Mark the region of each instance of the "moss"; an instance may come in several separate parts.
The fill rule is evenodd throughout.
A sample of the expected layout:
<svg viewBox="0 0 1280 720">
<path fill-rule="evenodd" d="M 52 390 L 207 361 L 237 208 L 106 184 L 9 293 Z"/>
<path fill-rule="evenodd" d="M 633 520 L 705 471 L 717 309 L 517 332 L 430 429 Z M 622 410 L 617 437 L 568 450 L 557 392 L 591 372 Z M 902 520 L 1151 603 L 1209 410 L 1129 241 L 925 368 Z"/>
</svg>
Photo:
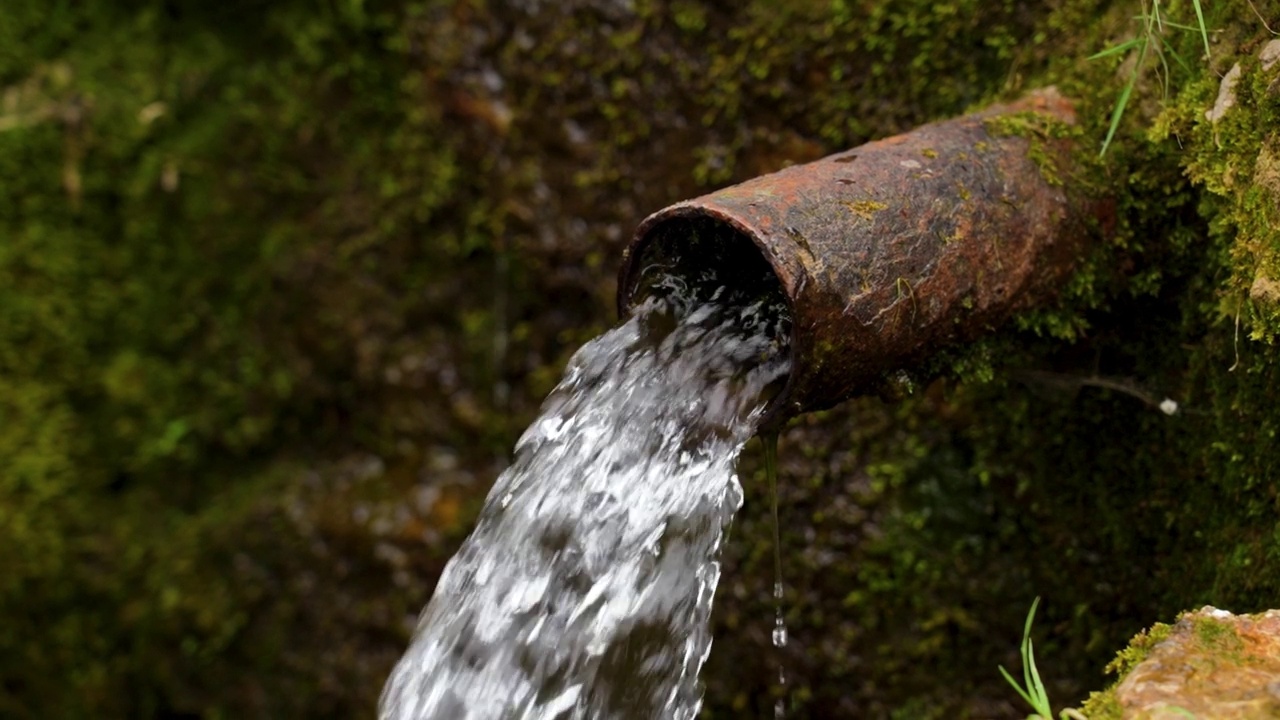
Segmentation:
<svg viewBox="0 0 1280 720">
<path fill-rule="evenodd" d="M 1079 51 L 1044 75 L 1078 100 L 1079 128 L 1070 131 L 1079 147 L 1066 186 L 1105 196 L 1114 203 L 1114 213 L 1100 217 L 1096 232 L 1109 238 L 1079 260 L 1080 270 L 1064 288 L 1057 305 L 1022 314 L 1009 332 L 936 357 L 920 374 L 961 379 L 937 381 L 895 412 L 851 407 L 848 422 L 880 427 L 886 411 L 901 428 L 849 449 L 851 440 L 824 442 L 795 429 L 793 439 L 813 456 L 886 453 L 873 467 L 896 482 L 869 481 L 869 491 L 844 490 L 838 474 L 821 472 L 828 494 L 816 504 L 831 503 L 831 492 L 876 498 L 875 552 L 848 551 L 860 574 L 843 597 L 874 667 L 909 673 L 883 654 L 922 651 L 942 665 L 982 665 L 961 652 L 966 624 L 953 620 L 938 636 L 923 619 L 939 611 L 982 606 L 991 588 L 973 588 L 953 576 L 952 563 L 1000 582 L 1008 595 L 1054 592 L 1062 606 L 1045 608 L 1072 629 L 1036 645 L 1042 654 L 1064 658 L 1049 671 L 1051 697 L 1083 697 L 1114 644 L 1148 618 L 1206 602 L 1264 608 L 1275 589 L 1274 473 L 1264 444 L 1274 431 L 1268 404 L 1277 375 L 1265 352 L 1233 328 L 1241 291 L 1259 288 L 1247 302 L 1264 303 L 1271 271 L 1234 274 L 1242 236 L 1234 224 L 1218 227 L 1221 201 L 1188 181 L 1187 168 L 1212 146 L 1187 144 L 1218 89 L 1214 66 L 1191 64 L 1189 76 L 1176 69 L 1169 98 L 1147 74 L 1122 125 L 1121 139 L 1100 162 L 1097 153 L 1123 80 L 1108 63 L 1079 61 L 1124 33 L 1127 8 L 1113 4 L 1097 23 L 1097 4 L 1065 4 L 1052 21 Z M 1225 9 L 1217 20 L 1224 42 L 1214 55 L 1229 58 L 1237 47 L 1257 50 L 1265 33 L 1255 24 L 1243 31 Z M 1128 394 L 1088 384 L 1098 378 L 1125 380 L 1144 393 L 1176 399 L 1184 412 L 1170 418 Z M 835 532 L 796 544 L 847 547 Z M 1181 112 L 1189 123 L 1174 136 L 1160 128 Z M 1256 158 L 1258 138 L 1240 137 L 1241 157 Z M 889 611 L 882 606 L 905 598 L 922 607 Z M 1018 627 L 1018 618 L 1009 616 L 1003 626 Z"/>
<path fill-rule="evenodd" d="M 865 200 L 861 201 L 849 201 L 840 203 L 859 218 L 866 220 L 872 219 L 876 213 L 888 207 L 888 204 L 876 201 Z"/>
<path fill-rule="evenodd" d="M 1220 620 L 1207 615 L 1200 614 L 1192 617 L 1193 633 L 1200 646 L 1209 651 L 1216 657 L 1222 657 L 1233 662 L 1239 662 L 1243 657 L 1244 644 L 1232 626 Z"/>
<path fill-rule="evenodd" d="M 1136 634 L 1105 668 L 1105 672 L 1116 676 L 1114 680 L 1105 690 L 1092 692 L 1082 706 L 1080 711 L 1091 720 L 1120 720 L 1123 716 L 1123 709 L 1116 695 L 1116 689 L 1130 671 L 1146 659 L 1155 647 L 1168 638 L 1174 630 L 1174 626 L 1157 622 L 1153 627 Z"/>
<path fill-rule="evenodd" d="M 1129 641 L 1129 645 L 1118 653 L 1116 657 L 1105 668 L 1106 673 L 1117 675 L 1117 681 L 1122 680 L 1129 672 L 1146 658 L 1155 646 L 1169 637 L 1173 630 L 1173 626 L 1162 623 L 1157 623 L 1150 628 L 1141 632 Z"/>
<path fill-rule="evenodd" d="M 1280 233 L 1276 229 L 1280 217 L 1276 210 L 1280 187 L 1276 180 L 1274 152 L 1268 131 L 1280 118 L 1273 85 L 1280 69 L 1264 69 L 1256 55 L 1257 43 L 1244 44 L 1243 48 L 1255 51 L 1235 57 L 1235 66 L 1243 69 L 1238 81 L 1227 89 L 1214 77 L 1208 77 L 1187 91 L 1180 103 L 1166 110 L 1153 129 L 1154 139 L 1178 139 L 1186 144 L 1188 175 L 1208 192 L 1202 211 L 1209 220 L 1212 233 L 1229 248 L 1231 275 L 1224 284 L 1226 295 L 1222 311 L 1241 318 L 1244 327 L 1253 339 L 1273 344 L 1277 336 L 1277 318 L 1274 302 L 1265 290 L 1269 278 L 1277 273 L 1277 259 L 1280 255 Z M 1216 120 L 1207 119 L 1205 108 L 1213 107 L 1220 97 L 1232 97 L 1235 103 Z"/>
<path fill-rule="evenodd" d="M 984 124 L 989 134 L 996 137 L 1016 136 L 1025 138 L 1029 141 L 1027 155 L 1036 165 L 1046 183 L 1056 187 L 1064 186 L 1068 178 L 1063 178 L 1063 170 L 1060 166 L 1064 159 L 1060 157 L 1061 153 L 1052 149 L 1047 141 L 1068 140 L 1079 146 L 1083 134 L 1081 128 L 1045 114 L 1028 111 L 1001 115 L 984 120 Z M 1079 178 L 1072 177 L 1073 191 L 1083 192 Z"/>
<path fill-rule="evenodd" d="M 1093 720 L 1122 720 L 1124 709 L 1112 691 L 1092 692 L 1080 710 L 1084 716 Z"/>
<path fill-rule="evenodd" d="M 399 84 L 411 75 L 394 45 L 386 13 L 280 6 L 240 15 L 241 26 L 212 11 L 169 14 L 144 5 L 85 8 L 20 3 L 9 10 L 0 76 L 7 87 L 0 134 L 0 224 L 6 236 L 0 265 L 0 544 L 27 547 L 32 554 L 10 566 L 0 586 L 1 713 L 18 717 L 151 716 L 193 706 L 240 715 L 251 699 L 218 692 L 240 647 L 255 646 L 244 667 L 267 668 L 285 655 L 282 640 L 245 641 L 251 608 L 258 607 L 255 585 L 211 584 L 211 578 L 230 577 L 238 551 L 265 562 L 275 551 L 267 538 L 236 535 L 260 527 L 257 514 L 279 486 L 263 457 L 348 435 L 337 418 L 361 414 L 358 363 L 350 348 L 384 345 L 368 278 L 391 260 L 406 286 L 443 257 L 460 257 L 443 235 L 430 252 L 417 252 L 410 225 L 423 229 L 456 189 L 451 148 L 438 140 L 439 118 L 416 108 Z M 280 712 L 309 715 L 324 703 L 367 707 L 375 687 L 341 698 L 321 691 L 311 708 Z M 276 670 L 313 693 L 318 681 Z M 353 343 L 353 319 L 372 331 Z"/>
<path fill-rule="evenodd" d="M 455 3 L 226 3 L 204 7 L 11 2 L 0 26 L 0 177 L 0 540 L 24 548 L 0 581 L 0 715 L 49 717 L 179 715 L 350 717 L 367 711 L 441 565 L 510 446 L 573 348 L 613 320 L 611 272 L 636 217 L 684 197 L 1051 83 L 1077 101 L 1076 159 L 1038 158 L 1045 176 L 1113 201 L 1095 229 L 1109 239 L 1087 253 L 1055 305 L 1025 312 L 998 334 L 912 368 L 899 403 L 867 399 L 800 420 L 781 438 L 780 477 L 793 643 L 786 657 L 797 717 L 977 715 L 1012 700 L 994 667 L 1012 667 L 1027 598 L 1045 594 L 1044 668 L 1054 700 L 1084 697 L 1114 646 L 1151 619 L 1207 602 L 1246 611 L 1280 594 L 1274 455 L 1280 373 L 1271 351 L 1280 319 L 1269 284 L 1278 281 L 1273 75 L 1256 58 L 1268 37 L 1243 1 L 1206 4 L 1216 43 L 1206 65 L 1194 34 L 1169 34 L 1190 72 L 1173 64 L 1168 97 L 1153 66 L 1145 70 L 1107 157 L 1096 156 L 1126 76 L 1123 57 L 1083 59 L 1133 33 L 1133 2 L 751 2 L 733 11 L 700 2 L 546 2 L 535 12 L 466 0 Z M 758 457 L 746 458 L 747 505 L 727 551 L 707 680 L 707 715 L 767 714 L 775 665 L 767 653 L 772 581 Z M 1236 107 L 1209 123 L 1221 74 L 1241 63 Z M 1183 411 L 1171 418 L 1096 378 L 1176 399 Z M 448 498 L 427 512 L 409 500 L 428 490 Z M 1062 130 L 1022 122 L 1031 144 Z M 1188 3 L 1169 3 L 1172 20 L 1189 23 Z"/>
<path fill-rule="evenodd" d="M 301 464 L 322 467 L 368 452 L 384 461 L 404 497 L 450 473 L 469 473 L 476 497 L 571 350 L 611 320 L 609 272 L 637 213 L 721 183 L 946 115 L 987 94 L 1033 18 L 1013 4 L 967 2 L 939 13 L 926 1 L 866 6 L 754 3 L 732 14 L 702 3 L 641 3 L 629 14 L 608 3 L 570 3 L 537 12 L 498 12 L 483 3 L 228 4 L 178 9 L 143 3 L 88 7 L 21 2 L 7 9 L 0 45 L 0 81 L 6 89 L 0 134 L 0 220 L 8 238 L 0 254 L 0 536 L 31 551 L 0 582 L 0 656 L 1 713 L 47 717 L 166 714 L 351 716 L 369 705 L 406 632 L 400 619 L 420 604 L 439 568 L 428 565 L 403 586 L 389 572 L 369 571 L 367 591 L 387 603 L 304 590 L 336 567 L 364 568 L 371 541 L 331 520 L 319 534 L 277 525 L 274 517 L 292 512 Z M 448 447 L 454 460 L 432 465 L 422 448 Z M 309 638 L 344 649 L 303 655 Z M 433 515 L 416 521 L 433 535 L 449 524 Z M 237 578 L 214 593 L 202 585 L 210 577 Z M 427 559 L 440 550 L 391 539 Z M 328 559 L 308 553 L 315 544 L 340 547 Z M 479 499 L 453 502 L 461 519 Z M 307 504 L 303 526 L 325 514 Z M 326 489 L 341 516 L 342 490 Z M 957 56 L 953 40 L 975 47 Z M 56 689 L 41 678 L 70 678 Z"/>
<path fill-rule="evenodd" d="M 1157 622 L 1151 628 L 1140 633 L 1106 666 L 1106 672 L 1117 677 L 1104 691 L 1091 693 L 1081 710 L 1091 720 L 1117 720 L 1123 716 L 1123 709 L 1116 695 L 1117 688 L 1130 672 L 1147 658 L 1154 648 L 1175 632 L 1175 626 Z M 1180 652 L 1191 658 L 1190 662 L 1203 662 L 1210 657 L 1215 665 L 1220 661 L 1235 664 L 1247 662 L 1244 642 L 1231 624 L 1206 613 L 1197 611 L 1185 613 L 1179 618 L 1179 622 L 1188 624 L 1187 631 L 1192 642 L 1181 647 Z"/>
</svg>

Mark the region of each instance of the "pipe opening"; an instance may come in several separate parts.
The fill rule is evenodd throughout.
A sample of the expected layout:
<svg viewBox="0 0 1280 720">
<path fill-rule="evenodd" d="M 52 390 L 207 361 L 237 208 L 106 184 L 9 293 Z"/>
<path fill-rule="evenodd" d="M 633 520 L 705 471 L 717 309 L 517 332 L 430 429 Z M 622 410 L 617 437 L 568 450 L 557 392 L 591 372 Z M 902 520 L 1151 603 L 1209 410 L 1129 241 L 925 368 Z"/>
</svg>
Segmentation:
<svg viewBox="0 0 1280 720">
<path fill-rule="evenodd" d="M 677 316 L 711 303 L 733 309 L 745 320 L 743 333 L 765 331 L 775 352 L 794 360 L 792 349 L 792 314 L 791 301 L 774 269 L 751 237 L 729 223 L 707 215 L 691 214 L 665 217 L 643 225 L 623 273 L 619 294 L 619 311 L 624 313 L 652 298 L 664 299 L 675 308 Z M 774 415 L 789 383 L 789 375 L 779 380 L 767 395 L 769 400 L 768 415 Z"/>
<path fill-rule="evenodd" d="M 781 282 L 755 243 L 744 233 L 727 223 L 705 216 L 666 219 L 650 227 L 637 245 L 637 255 L 632 261 L 624 297 L 625 306 L 631 307 L 649 297 L 670 295 L 673 290 L 685 291 L 694 301 L 744 305 L 759 302 L 789 327 L 790 321 L 786 298 Z"/>
</svg>

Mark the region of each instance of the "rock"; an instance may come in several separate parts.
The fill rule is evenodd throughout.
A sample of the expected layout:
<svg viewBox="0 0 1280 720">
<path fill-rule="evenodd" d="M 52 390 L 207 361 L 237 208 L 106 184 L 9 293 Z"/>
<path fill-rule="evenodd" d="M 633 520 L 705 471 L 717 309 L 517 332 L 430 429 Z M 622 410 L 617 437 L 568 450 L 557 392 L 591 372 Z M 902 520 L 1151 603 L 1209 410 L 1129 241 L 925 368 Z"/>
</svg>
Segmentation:
<svg viewBox="0 0 1280 720">
<path fill-rule="evenodd" d="M 1249 294 L 1252 299 L 1271 303 L 1280 303 L 1280 284 L 1270 278 L 1260 274 L 1256 276 L 1250 288 Z"/>
<path fill-rule="evenodd" d="M 1272 40 L 1267 43 L 1259 54 L 1263 71 L 1268 70 L 1278 61 L 1280 61 L 1280 40 Z"/>
<path fill-rule="evenodd" d="M 1167 638 L 1155 645 L 1147 656 L 1115 688 L 1116 699 L 1123 710 L 1122 718 L 1137 720 L 1171 720 L 1192 717 L 1219 720 L 1248 720 L 1280 717 L 1280 609 L 1254 615 L 1239 615 L 1207 606 L 1200 610 L 1183 614 Z"/>
<path fill-rule="evenodd" d="M 1236 102 L 1236 85 L 1241 76 L 1241 67 L 1238 62 L 1229 70 L 1220 83 L 1219 92 L 1213 108 L 1205 112 L 1206 118 L 1216 124 Z"/>
</svg>

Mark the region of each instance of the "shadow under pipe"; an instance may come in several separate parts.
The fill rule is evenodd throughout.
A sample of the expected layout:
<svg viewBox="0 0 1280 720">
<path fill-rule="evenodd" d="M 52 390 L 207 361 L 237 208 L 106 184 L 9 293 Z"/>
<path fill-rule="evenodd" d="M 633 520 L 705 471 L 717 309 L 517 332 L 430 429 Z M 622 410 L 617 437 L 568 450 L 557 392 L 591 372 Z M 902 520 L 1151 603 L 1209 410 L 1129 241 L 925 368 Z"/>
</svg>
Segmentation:
<svg viewBox="0 0 1280 720">
<path fill-rule="evenodd" d="M 730 283 L 752 274 L 738 269 L 767 263 L 790 311 L 792 370 L 786 385 L 769 407 L 767 424 L 780 423 L 797 414 L 830 407 L 852 396 L 878 390 L 884 379 L 946 345 L 992 331 L 1012 314 L 1051 299 L 1107 220 L 1108 204 L 1067 187 L 1073 174 L 1072 140 L 1061 130 L 1075 123 L 1073 105 L 1050 87 L 1015 102 L 937 123 L 761 177 L 662 209 L 642 221 L 624 254 L 619 277 L 618 307 L 624 317 L 657 280 L 653 268 L 693 275 L 713 264 Z"/>
</svg>

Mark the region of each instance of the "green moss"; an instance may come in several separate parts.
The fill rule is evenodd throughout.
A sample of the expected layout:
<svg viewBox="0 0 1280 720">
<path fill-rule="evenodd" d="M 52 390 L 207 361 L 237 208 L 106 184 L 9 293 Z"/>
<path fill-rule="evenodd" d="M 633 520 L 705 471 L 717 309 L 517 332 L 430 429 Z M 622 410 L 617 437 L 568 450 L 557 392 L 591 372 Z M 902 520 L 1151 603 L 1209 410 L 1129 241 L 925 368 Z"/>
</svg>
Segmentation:
<svg viewBox="0 0 1280 720">
<path fill-rule="evenodd" d="M 1105 691 L 1092 692 L 1081 708 L 1082 713 L 1092 720 L 1120 720 L 1123 716 L 1123 709 L 1115 693 L 1116 688 L 1132 669 L 1146 659 L 1153 649 L 1173 632 L 1173 625 L 1157 623 L 1150 628 L 1141 632 L 1132 638 L 1127 647 L 1120 651 L 1106 667 L 1106 673 L 1116 675 L 1115 679 Z"/>
<path fill-rule="evenodd" d="M 7 9 L 0 72 L 7 100 L 0 114 L 0 225 L 6 238 L 0 257 L 0 545 L 25 548 L 0 579 L 0 714 L 17 717 L 156 716 L 186 707 L 243 716 L 248 699 L 219 692 L 234 656 L 248 668 L 272 667 L 285 653 L 281 640 L 245 640 L 261 584 L 228 582 L 238 553 L 259 561 L 280 560 L 256 521 L 280 483 L 265 456 L 347 436 L 335 419 L 361 414 L 350 328 L 379 324 L 368 289 L 384 256 L 398 255 L 396 276 L 407 279 L 458 251 L 442 240 L 428 253 L 404 252 L 456 188 L 451 149 L 435 131 L 439 121 L 400 86 L 410 73 L 385 12 L 281 6 L 167 13 L 144 5 L 79 7 L 19 3 Z M 367 707 L 375 687 L 336 701 L 340 707 Z M 312 709 L 281 700 L 279 714 L 313 715 Z M 317 688 L 305 672 L 280 680 Z"/>
<path fill-rule="evenodd" d="M 1280 255 L 1280 215 L 1276 209 L 1280 191 L 1273 144 L 1269 139 L 1269 131 L 1280 118 L 1273 87 L 1280 68 L 1263 69 L 1254 52 L 1235 57 L 1233 66 L 1239 66 L 1239 78 L 1224 95 L 1217 76 L 1208 77 L 1185 92 L 1179 103 L 1165 111 L 1152 131 L 1156 139 L 1178 139 L 1187 145 L 1186 169 L 1193 181 L 1208 191 L 1202 211 L 1210 223 L 1211 231 L 1228 250 L 1231 275 L 1224 284 L 1226 296 L 1222 312 L 1240 318 L 1251 338 L 1271 344 L 1275 342 L 1280 319 L 1269 283 L 1280 269 L 1276 260 Z M 1231 98 L 1234 104 L 1216 120 L 1208 120 L 1204 113 L 1218 102 L 1218 97 Z M 1256 50 L 1257 43 L 1244 46 Z"/>
<path fill-rule="evenodd" d="M 1117 682 L 1125 677 L 1130 671 L 1144 660 L 1157 645 L 1169 637 L 1173 630 L 1173 626 L 1165 623 L 1157 623 L 1150 628 L 1141 632 L 1129 641 L 1129 645 L 1118 653 L 1116 657 L 1105 668 L 1106 673 L 1117 675 Z"/>
<path fill-rule="evenodd" d="M 1200 646 L 1215 657 L 1239 664 L 1243 659 L 1244 643 L 1231 625 L 1220 620 L 1204 614 L 1192 616 L 1193 633 Z"/>
<path fill-rule="evenodd" d="M 10 3 L 0 27 L 0 227 L 0 545 L 20 547 L 0 581 L 0 715 L 23 717 L 204 715 L 346 717 L 367 712 L 449 548 L 420 538 L 460 533 L 501 459 L 574 348 L 612 320 L 612 268 L 637 217 L 684 197 L 1052 83 L 1077 102 L 1078 128 L 1042 127 L 1034 116 L 1002 129 L 1027 138 L 1045 178 L 1111 201 L 1095 218 L 1098 237 L 1053 305 L 1024 312 L 998 334 L 940 355 L 908 376 L 916 390 L 892 405 L 866 399 L 795 421 L 779 456 L 787 585 L 803 589 L 788 608 L 794 717 L 969 715 L 1010 699 L 996 672 L 1027 599 L 1043 593 L 1051 697 L 1082 697 L 1115 646 L 1151 619 L 1206 602 L 1245 610 L 1280 595 L 1280 533 L 1275 501 L 1277 265 L 1273 76 L 1256 59 L 1268 36 L 1244 1 L 1205 4 L 1216 41 L 1205 65 L 1194 34 L 1169 33 L 1189 70 L 1173 65 L 1169 87 L 1147 67 L 1106 159 L 1096 157 L 1124 79 L 1123 58 L 1083 59 L 1133 33 L 1134 2 L 750 2 L 730 13 L 706 3 L 544 3 L 531 14 L 466 0 L 458 3 L 241 3 L 173 9 L 140 4 Z M 747 506 L 727 548 L 705 707 L 709 716 L 765 715 L 776 666 L 766 653 L 772 567 L 758 459 L 746 459 Z M 418 518 L 404 499 L 457 475 L 468 488 L 440 517 Z M 414 519 L 385 536 L 353 524 L 352 514 L 369 504 Z M 1238 104 L 1215 123 L 1206 120 L 1224 73 L 1239 61 Z M 362 485 L 341 469 L 345 457 L 373 457 L 386 468 Z M 1079 150 L 1069 164 L 1033 150 L 1069 131 Z M 1180 403 L 1172 418 L 1097 378 Z M 421 559 L 409 568 L 369 560 L 377 547 Z M 1167 5 L 1175 21 L 1188 19 L 1184 2 Z"/>
<path fill-rule="evenodd" d="M 888 205 L 882 202 L 867 200 L 860 201 L 847 201 L 842 203 L 848 210 L 861 219 L 868 220 L 872 219 L 876 213 L 888 207 Z"/>
<path fill-rule="evenodd" d="M 1190 76 L 1177 69 L 1167 100 L 1158 82 L 1145 81 L 1104 164 L 1095 159 L 1121 81 L 1105 63 L 1082 63 L 1079 57 L 1106 46 L 1108 34 L 1125 31 L 1118 4 L 1099 22 L 1084 19 L 1085 3 L 1065 5 L 1054 21 L 1089 29 L 1071 38 L 1082 52 L 1047 75 L 1077 101 L 1079 127 L 1070 131 L 1078 149 L 1064 186 L 1107 198 L 1114 204 L 1099 214 L 1095 232 L 1108 240 L 1089 249 L 1055 305 L 1021 314 L 1011 332 L 942 355 L 924 370 L 964 379 L 962 387 L 936 382 L 927 392 L 938 404 L 913 405 L 898 419 L 911 437 L 933 437 L 922 461 L 900 446 L 886 463 L 906 470 L 897 523 L 884 543 L 874 586 L 847 593 L 852 608 L 875 608 L 877 598 L 927 596 L 938 606 L 984 593 L 947 577 L 943 560 L 930 561 L 931 552 L 991 568 L 985 575 L 1032 593 L 1062 593 L 1073 630 L 1060 650 L 1101 667 L 1113 644 L 1147 619 L 1206 602 L 1264 608 L 1273 596 L 1276 550 L 1271 463 L 1263 446 L 1275 431 L 1268 404 L 1278 372 L 1249 335 L 1264 323 L 1247 316 L 1268 299 L 1272 270 L 1240 272 L 1241 216 L 1221 226 L 1223 200 L 1188 182 L 1188 167 L 1223 152 L 1208 144 L 1203 114 L 1212 104 L 1222 68 L 1192 64 Z M 1154 398 L 1174 397 L 1185 413 L 1169 418 L 1132 395 L 1087 384 L 1098 377 L 1124 381 Z M 1215 54 L 1230 59 L 1234 46 L 1255 54 L 1266 37 L 1257 24 L 1244 30 L 1219 18 L 1222 35 L 1241 44 L 1215 47 Z M 1256 134 L 1236 138 L 1244 168 L 1236 176 L 1252 178 L 1269 165 Z M 870 611 L 871 636 L 928 638 L 921 626 L 892 633 L 879 629 L 896 622 Z M 1142 572 L 1104 561 L 1104 573 L 1087 558 L 1093 551 L 1107 557 L 1141 557 Z M 1119 603 L 1148 609 L 1123 621 L 1105 608 L 1113 588 Z M 1240 206 L 1254 208 L 1259 234 L 1271 220 L 1236 185 Z M 1117 710 L 1110 695 L 1101 695 L 1089 708 Z M 1237 109 L 1250 126 L 1257 95 Z M 1047 549 L 1023 556 L 1015 538 Z M 1092 678 L 1084 664 L 1060 672 Z M 1187 122 L 1168 134 L 1163 125 L 1180 116 Z M 1238 342 L 1233 329 L 1238 307 L 1243 326 Z M 937 549 L 963 546 L 970 555 Z M 1205 171 L 1217 178 L 1229 165 Z M 973 372 L 982 357 L 990 370 Z M 1187 566 L 1187 553 L 1203 559 Z M 864 408 L 858 418 L 876 417 Z"/>
<path fill-rule="evenodd" d="M 0 195 L 0 466 L 0 540 L 28 550 L 0 583 L 0 678 L 2 714 L 60 717 L 198 712 L 242 716 L 350 716 L 368 708 L 405 632 L 399 620 L 421 601 L 439 567 L 422 569 L 408 589 L 375 572 L 367 582 L 388 604 L 353 603 L 350 625 L 378 638 L 338 659 L 368 675 L 335 675 L 332 648 L 307 658 L 288 647 L 338 638 L 346 606 L 300 590 L 320 567 L 363 567 L 364 541 L 335 530 L 306 537 L 262 519 L 288 509 L 269 500 L 292 486 L 287 469 L 299 456 L 319 465 L 349 453 L 374 453 L 394 466 L 421 447 L 452 447 L 481 494 L 494 457 L 505 453 L 571 350 L 611 320 L 609 273 L 638 208 L 655 208 L 697 190 L 956 112 L 997 83 L 1013 47 L 1033 18 L 1011 3 L 966 3 L 939 11 L 924 1 L 868 6 L 756 3 L 730 14 L 701 3 L 639 3 L 634 14 L 556 6 L 536 14 L 500 15 L 482 3 L 232 4 L 177 10 L 136 3 L 98 7 L 22 2 L 7 8 L 0 34 L 0 165 L 6 179 Z M 340 536 L 338 560 L 312 558 L 299 549 L 332 542 Z M 213 593 L 201 587 L 209 577 L 238 579 Z M 951 41 L 977 48 L 957 56 Z"/>
<path fill-rule="evenodd" d="M 1123 716 L 1123 710 L 1116 696 L 1116 689 L 1129 673 L 1149 656 L 1152 650 L 1176 631 L 1174 625 L 1158 623 L 1134 637 L 1126 648 L 1120 651 L 1106 667 L 1106 672 L 1117 677 L 1105 691 L 1091 693 L 1081 711 L 1092 720 L 1117 720 Z M 1189 637 L 1194 641 L 1181 650 L 1191 657 L 1212 658 L 1216 665 L 1219 661 L 1235 664 L 1246 662 L 1245 645 L 1231 624 L 1202 612 L 1188 612 L 1179 617 L 1179 623 L 1189 623 Z"/>
<path fill-rule="evenodd" d="M 1032 111 L 995 116 L 984 121 L 987 132 L 996 137 L 1021 137 L 1028 140 L 1027 155 L 1036 165 L 1046 183 L 1056 187 L 1069 187 L 1069 192 L 1081 199 L 1098 194 L 1107 184 L 1099 175 L 1098 163 L 1088 155 L 1093 145 L 1087 141 L 1086 130 L 1081 124 L 1069 123 L 1052 116 Z M 1069 153 L 1062 152 L 1064 147 L 1071 148 Z"/>
</svg>

